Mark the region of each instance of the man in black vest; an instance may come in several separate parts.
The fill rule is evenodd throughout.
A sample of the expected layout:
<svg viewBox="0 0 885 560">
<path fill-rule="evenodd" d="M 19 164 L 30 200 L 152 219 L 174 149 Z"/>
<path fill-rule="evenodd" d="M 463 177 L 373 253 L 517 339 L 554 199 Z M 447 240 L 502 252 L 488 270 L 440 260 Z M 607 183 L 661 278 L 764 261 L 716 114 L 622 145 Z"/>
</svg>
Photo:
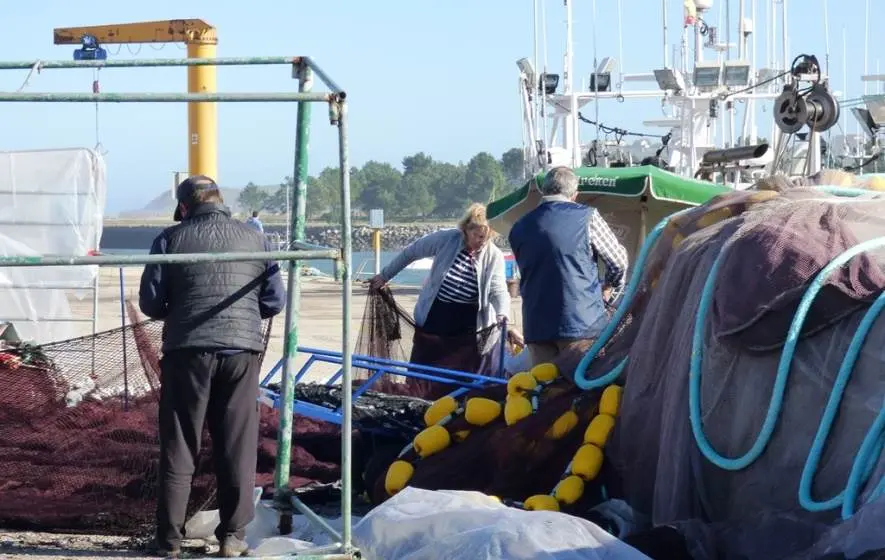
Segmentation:
<svg viewBox="0 0 885 560">
<path fill-rule="evenodd" d="M 520 272 L 520 287 L 523 309 L 523 331 L 533 365 L 552 361 L 559 354 L 568 351 L 586 352 L 608 321 L 603 300 L 614 289 L 623 285 L 628 263 L 627 252 L 596 209 L 575 202 L 578 192 L 578 179 L 569 167 L 556 167 L 547 172 L 541 190 L 542 198 L 539 206 L 515 222 L 508 237 Z M 606 264 L 605 285 L 600 281 L 598 263 L 599 258 Z"/>
<path fill-rule="evenodd" d="M 217 479 L 220 523 L 216 530 L 223 558 L 246 555 L 245 528 L 254 516 L 253 494 L 257 459 L 259 358 L 265 347 L 262 337 L 262 319 L 276 315 L 284 308 L 284 288 L 276 262 L 256 261 L 248 262 L 167 264 L 145 265 L 138 298 L 143 314 L 164 321 L 161 367 L 161 389 L 159 415 L 160 457 L 156 538 L 151 549 L 159 555 L 175 558 L 180 552 L 188 500 L 205 420 L 212 438 L 214 465 Z M 182 222 L 163 231 L 153 242 L 151 254 L 259 252 L 271 250 L 264 234 L 232 218 L 213 179 L 194 175 L 178 185 L 175 221 Z"/>
</svg>

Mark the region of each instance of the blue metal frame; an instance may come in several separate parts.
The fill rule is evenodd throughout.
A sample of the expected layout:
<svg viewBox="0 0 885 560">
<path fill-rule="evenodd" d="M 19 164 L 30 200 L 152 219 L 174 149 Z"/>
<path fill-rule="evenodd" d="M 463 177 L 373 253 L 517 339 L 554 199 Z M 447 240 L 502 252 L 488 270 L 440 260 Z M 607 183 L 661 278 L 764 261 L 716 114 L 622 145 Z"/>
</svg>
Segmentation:
<svg viewBox="0 0 885 560">
<path fill-rule="evenodd" d="M 506 385 L 507 380 L 503 377 L 493 377 L 454 370 L 354 354 L 352 354 L 352 367 L 368 370 L 372 372 L 368 379 L 352 392 L 352 396 L 354 400 L 370 389 L 373 384 L 384 375 L 396 375 L 449 384 L 458 387 L 450 395 L 456 397 L 471 390 L 483 388 L 492 385 Z M 341 352 L 307 347 L 297 347 L 297 353 L 308 354 L 309 358 L 294 377 L 294 384 L 299 383 L 315 363 L 327 363 L 342 366 L 343 361 Z M 294 401 L 294 413 L 340 425 L 342 421 L 342 408 L 331 410 L 327 407 L 299 401 Z M 278 392 L 267 388 L 270 381 L 283 365 L 281 360 L 267 373 L 260 383 L 261 392 L 260 401 L 268 406 L 278 409 L 281 397 Z M 340 368 L 323 383 L 327 386 L 331 386 L 342 377 L 342 368 Z"/>
</svg>

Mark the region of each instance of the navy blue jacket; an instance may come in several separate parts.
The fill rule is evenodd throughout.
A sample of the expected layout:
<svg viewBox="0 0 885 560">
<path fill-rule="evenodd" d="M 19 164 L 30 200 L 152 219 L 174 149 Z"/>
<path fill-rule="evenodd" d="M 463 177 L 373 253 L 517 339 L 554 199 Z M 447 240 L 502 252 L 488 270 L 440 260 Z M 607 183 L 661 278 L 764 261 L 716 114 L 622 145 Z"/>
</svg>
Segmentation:
<svg viewBox="0 0 885 560">
<path fill-rule="evenodd" d="M 516 222 L 510 232 L 509 239 L 520 273 L 520 289 L 522 298 L 524 339 L 529 343 L 550 342 L 563 339 L 596 338 L 604 324 L 605 314 L 598 267 L 589 238 L 588 224 L 594 209 L 571 202 L 544 202 Z"/>
</svg>

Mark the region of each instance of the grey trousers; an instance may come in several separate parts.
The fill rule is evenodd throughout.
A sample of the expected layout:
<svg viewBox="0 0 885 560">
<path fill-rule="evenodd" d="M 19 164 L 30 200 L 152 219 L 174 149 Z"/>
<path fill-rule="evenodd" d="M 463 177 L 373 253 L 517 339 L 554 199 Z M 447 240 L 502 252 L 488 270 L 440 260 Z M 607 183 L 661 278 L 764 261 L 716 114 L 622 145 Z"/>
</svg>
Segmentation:
<svg viewBox="0 0 885 560">
<path fill-rule="evenodd" d="M 258 392 L 259 354 L 252 352 L 228 354 L 184 349 L 171 352 L 161 359 L 161 392 L 159 410 L 160 459 L 157 513 L 157 542 L 171 549 L 179 546 L 183 538 L 186 513 L 196 461 L 200 451 L 203 426 L 207 423 L 212 442 L 213 460 L 218 487 L 217 497 L 220 513 L 220 523 L 215 532 L 220 541 L 229 535 L 244 537 L 246 527 L 254 517 L 253 491 L 255 486 L 258 437 Z"/>
</svg>

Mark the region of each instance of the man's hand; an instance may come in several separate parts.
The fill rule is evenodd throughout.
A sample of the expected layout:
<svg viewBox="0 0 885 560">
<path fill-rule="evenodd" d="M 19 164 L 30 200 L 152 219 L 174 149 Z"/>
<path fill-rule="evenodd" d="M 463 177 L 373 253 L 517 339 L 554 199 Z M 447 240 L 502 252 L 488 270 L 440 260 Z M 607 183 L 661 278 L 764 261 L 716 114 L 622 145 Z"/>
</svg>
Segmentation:
<svg viewBox="0 0 885 560">
<path fill-rule="evenodd" d="M 602 297 L 604 302 L 611 302 L 611 301 L 613 290 L 611 286 L 607 286 L 602 289 Z"/>
<path fill-rule="evenodd" d="M 387 283 L 387 281 L 384 277 L 379 274 L 371 278 L 368 282 L 371 291 L 375 291 L 379 290 L 384 287 Z"/>
<path fill-rule="evenodd" d="M 524 346 L 524 340 L 522 335 L 516 328 L 508 326 L 507 329 L 507 337 L 509 341 L 513 344 L 520 346 Z M 508 320 L 507 316 L 501 315 L 497 315 L 497 325 L 504 325 Z"/>
<path fill-rule="evenodd" d="M 517 329 L 513 328 L 508 328 L 508 336 L 510 343 L 517 346 L 524 347 L 525 343 L 523 336 Z"/>
</svg>

